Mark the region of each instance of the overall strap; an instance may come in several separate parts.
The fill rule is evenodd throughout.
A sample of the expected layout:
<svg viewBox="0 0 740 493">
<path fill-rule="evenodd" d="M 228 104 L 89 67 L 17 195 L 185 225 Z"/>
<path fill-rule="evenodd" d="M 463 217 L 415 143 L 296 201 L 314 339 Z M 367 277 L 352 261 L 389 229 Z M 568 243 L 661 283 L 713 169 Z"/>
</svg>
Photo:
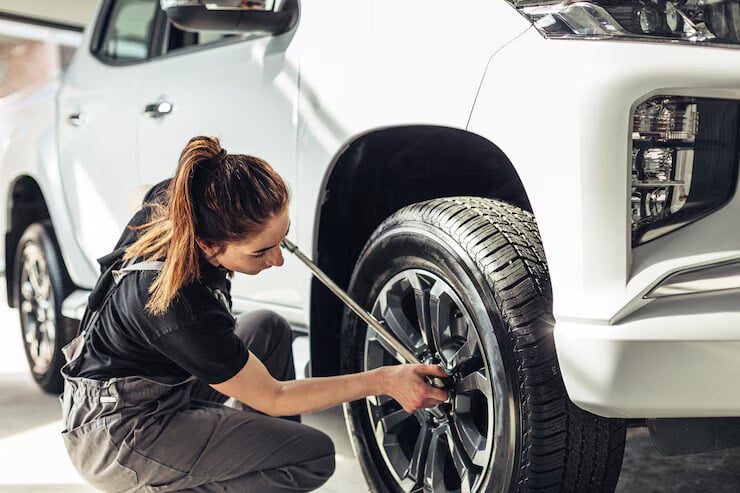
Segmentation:
<svg viewBox="0 0 740 493">
<path fill-rule="evenodd" d="M 164 266 L 164 261 L 144 261 L 129 264 L 124 266 L 120 269 L 112 272 L 114 282 L 117 286 L 125 276 L 134 271 L 161 271 Z"/>
<path fill-rule="evenodd" d="M 86 333 L 88 328 L 93 326 L 97 322 L 100 312 L 106 303 L 110 298 L 124 277 L 132 272 L 139 271 L 161 271 L 164 266 L 164 261 L 150 261 L 134 262 L 132 259 L 119 269 L 111 272 L 114 284 L 106 293 L 99 305 L 96 309 L 92 311 L 88 310 L 86 314 L 90 317 L 84 317 L 80 324 L 80 330 L 82 334 Z"/>
</svg>

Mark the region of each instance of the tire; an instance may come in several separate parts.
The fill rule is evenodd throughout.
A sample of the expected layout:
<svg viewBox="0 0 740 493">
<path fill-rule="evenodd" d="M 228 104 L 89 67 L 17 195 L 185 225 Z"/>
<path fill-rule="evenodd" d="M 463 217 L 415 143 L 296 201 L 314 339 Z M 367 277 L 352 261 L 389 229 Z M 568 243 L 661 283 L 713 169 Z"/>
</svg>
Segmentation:
<svg viewBox="0 0 740 493">
<path fill-rule="evenodd" d="M 67 324 L 62 316 L 61 307 L 63 301 L 73 288 L 62 259 L 50 221 L 32 224 L 25 230 L 18 244 L 15 257 L 14 295 L 18 301 L 22 339 L 25 353 L 33 378 L 44 391 L 51 393 L 60 393 L 64 387 L 60 370 L 65 361 L 61 350 L 74 336 L 75 324 Z"/>
<path fill-rule="evenodd" d="M 611 492 L 616 487 L 625 443 L 625 421 L 602 418 L 579 409 L 569 401 L 561 376 L 554 347 L 551 287 L 545 257 L 533 215 L 506 203 L 473 197 L 451 197 L 406 206 L 383 222 L 368 240 L 356 264 L 349 287 L 350 295 L 384 322 L 423 362 L 440 362 L 454 372 L 452 402 L 408 415 L 388 396 L 370 397 L 346 405 L 348 429 L 370 489 L 378 492 L 425 491 L 499 492 L 522 491 Z M 349 373 L 400 362 L 367 325 L 345 309 L 342 334 L 342 371 Z"/>
</svg>

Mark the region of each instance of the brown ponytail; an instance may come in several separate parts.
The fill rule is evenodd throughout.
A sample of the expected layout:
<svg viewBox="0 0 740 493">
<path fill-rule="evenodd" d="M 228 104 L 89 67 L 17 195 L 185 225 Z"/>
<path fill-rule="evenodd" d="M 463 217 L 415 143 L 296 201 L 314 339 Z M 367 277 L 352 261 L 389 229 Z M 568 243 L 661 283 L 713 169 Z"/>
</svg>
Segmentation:
<svg viewBox="0 0 740 493">
<path fill-rule="evenodd" d="M 199 249 L 196 238 L 224 250 L 226 242 L 245 241 L 259 233 L 269 220 L 283 212 L 289 201 L 288 189 L 281 177 L 263 160 L 247 155 L 229 154 L 221 148 L 219 140 L 214 137 L 197 136 L 191 139 L 181 153 L 176 174 L 171 180 L 162 203 L 147 204 L 153 211 L 147 224 L 134 228 L 143 230 L 138 239 L 126 249 L 124 260 L 138 257 L 144 260 L 165 260 L 164 268 L 150 287 L 151 296 L 145 308 L 153 315 L 160 315 L 165 312 L 181 287 L 200 279 Z"/>
</svg>

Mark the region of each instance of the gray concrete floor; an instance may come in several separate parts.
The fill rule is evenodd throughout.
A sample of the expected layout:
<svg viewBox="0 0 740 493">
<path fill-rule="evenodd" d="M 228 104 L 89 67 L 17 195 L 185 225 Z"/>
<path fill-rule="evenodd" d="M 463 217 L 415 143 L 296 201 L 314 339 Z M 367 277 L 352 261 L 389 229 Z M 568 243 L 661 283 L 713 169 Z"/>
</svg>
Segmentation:
<svg viewBox="0 0 740 493">
<path fill-rule="evenodd" d="M 29 375 L 22 349 L 16 312 L 0 302 L 0 493 L 86 493 L 97 491 L 86 485 L 69 463 L 60 437 L 61 425 L 58 399 L 40 391 Z M 629 430 L 626 454 L 617 491 L 621 493 L 721 493 L 740 492 L 740 449 L 681 457 L 664 457 L 657 452 L 644 429 Z M 307 416 L 304 422 L 328 432 L 334 438 L 337 451 L 337 472 L 326 485 L 317 491 L 324 493 L 366 492 L 367 488 L 349 443 L 340 408 L 333 409 Z M 0 300 L 4 299 L 4 289 L 0 288 Z M 305 349 L 297 347 L 298 354 Z M 0 285 L 4 285 L 4 279 L 0 278 Z"/>
</svg>

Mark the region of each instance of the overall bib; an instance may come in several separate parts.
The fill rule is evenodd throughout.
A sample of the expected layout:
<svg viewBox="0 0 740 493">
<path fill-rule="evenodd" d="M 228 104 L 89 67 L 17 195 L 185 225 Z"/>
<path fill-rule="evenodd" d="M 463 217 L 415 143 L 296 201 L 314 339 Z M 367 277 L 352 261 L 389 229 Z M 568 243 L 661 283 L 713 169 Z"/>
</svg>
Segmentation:
<svg viewBox="0 0 740 493">
<path fill-rule="evenodd" d="M 162 262 L 143 262 L 126 266 L 113 273 L 115 284 L 109 291 L 97 311 L 88 312 L 82 321 L 80 334 L 62 350 L 68 362 L 61 370 L 66 384 L 61 398 L 64 424 L 63 439 L 72 462 L 82 477 L 98 488 L 111 492 L 143 491 L 148 492 L 186 491 L 203 492 L 287 492 L 310 491 L 322 485 L 334 471 L 334 445 L 324 433 L 296 422 L 267 416 L 255 411 L 234 409 L 215 402 L 193 401 L 193 387 L 201 383 L 194 377 L 172 381 L 133 376 L 97 380 L 77 376 L 85 342 L 94 330 L 101 330 L 98 313 L 108 301 L 123 277 L 136 270 L 161 270 Z M 289 338 L 289 325 L 271 312 L 264 311 L 238 318 L 236 331 L 257 357 L 268 359 L 277 345 L 264 341 Z M 268 345 L 253 352 L 249 339 Z M 221 395 L 209 388 L 203 394 Z M 288 350 L 292 371 L 292 355 Z M 283 362 L 274 366 L 288 366 Z"/>
</svg>

